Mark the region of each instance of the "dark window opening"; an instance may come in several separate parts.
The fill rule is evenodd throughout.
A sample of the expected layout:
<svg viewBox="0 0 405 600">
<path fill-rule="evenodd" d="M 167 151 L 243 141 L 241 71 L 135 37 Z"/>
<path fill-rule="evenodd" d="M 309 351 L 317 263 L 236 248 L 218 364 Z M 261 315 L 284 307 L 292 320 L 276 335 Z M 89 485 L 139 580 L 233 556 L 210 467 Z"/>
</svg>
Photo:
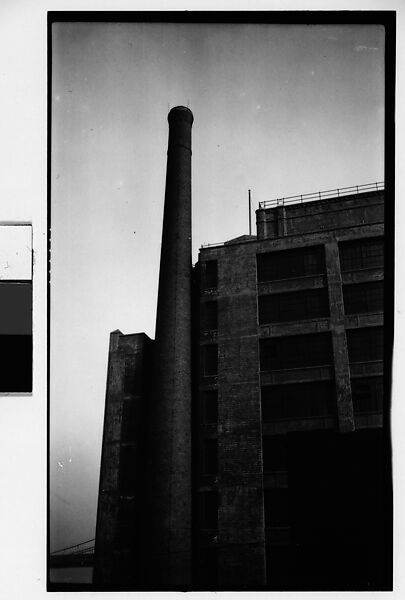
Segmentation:
<svg viewBox="0 0 405 600">
<path fill-rule="evenodd" d="M 275 435 L 273 436 L 263 436 L 262 442 L 263 454 L 263 472 L 279 471 L 283 471 L 287 470 L 287 440 L 286 435 Z"/>
<path fill-rule="evenodd" d="M 332 351 L 330 333 L 323 333 L 321 334 L 316 334 L 271 338 L 260 340 L 260 367 L 261 371 L 285 369 L 312 366 L 320 366 L 332 364 Z"/>
<path fill-rule="evenodd" d="M 290 522 L 289 509 L 289 496 L 287 488 L 276 488 L 278 489 L 264 490 L 264 501 L 265 523 L 265 527 L 288 526 Z"/>
<path fill-rule="evenodd" d="M 258 300 L 259 312 L 259 324 L 292 321 L 329 316 L 329 305 L 327 288 L 319 289 L 263 296 L 259 296 Z"/>
<path fill-rule="evenodd" d="M 384 267 L 384 243 L 382 238 L 372 238 L 374 239 L 352 240 L 354 241 L 343 242 L 339 244 L 339 250 L 341 270 L 346 271 L 369 268 Z"/>
<path fill-rule="evenodd" d="M 201 401 L 200 418 L 200 422 L 207 424 L 213 423 L 217 423 L 218 417 L 218 390 L 207 390 L 201 393 Z"/>
<path fill-rule="evenodd" d="M 372 377 L 370 378 L 366 378 L 352 379 L 351 382 L 353 409 L 355 414 L 358 414 L 374 412 L 381 412 L 383 409 L 383 377 Z"/>
<path fill-rule="evenodd" d="M 218 491 L 208 491 L 200 493 L 200 501 L 199 505 L 200 509 L 200 527 L 203 529 L 218 529 Z"/>
<path fill-rule="evenodd" d="M 262 421 L 270 421 L 287 418 L 320 417 L 326 417 L 335 413 L 335 389 L 334 382 L 330 381 L 318 381 L 305 383 L 268 386 L 261 387 L 261 395 L 262 417 Z"/>
<path fill-rule="evenodd" d="M 207 345 L 201 347 L 201 355 L 202 375 L 206 377 L 211 376 L 217 375 L 218 371 L 218 352 L 217 345 Z"/>
<path fill-rule="evenodd" d="M 132 492 L 136 489 L 137 475 L 137 450 L 135 446 L 121 446 L 119 468 L 119 490 L 122 492 Z"/>
<path fill-rule="evenodd" d="M 201 304 L 201 330 L 204 331 L 217 330 L 218 326 L 217 319 L 217 301 L 208 301 L 210 302 L 205 302 Z"/>
<path fill-rule="evenodd" d="M 205 270 L 204 284 L 204 288 L 207 289 L 217 288 L 218 279 L 217 274 L 217 260 L 210 260 L 203 263 Z"/>
<path fill-rule="evenodd" d="M 350 362 L 365 362 L 370 361 L 383 360 L 384 351 L 383 344 L 383 327 L 372 327 L 368 328 L 356 329 L 347 330 L 347 339 L 349 359 Z"/>
<path fill-rule="evenodd" d="M 257 277 L 259 282 L 300 277 L 310 275 L 325 274 L 325 268 L 324 250 L 323 246 L 316 246 L 289 250 L 279 251 L 257 255 Z"/>
<path fill-rule="evenodd" d="M 202 450 L 202 470 L 203 474 L 208 475 L 216 475 L 218 470 L 218 445 L 216 439 L 207 439 L 203 441 Z"/>
<path fill-rule="evenodd" d="M 382 312 L 384 309 L 384 283 L 381 281 L 375 282 L 343 286 L 344 308 L 346 314 L 350 314 L 374 312 Z"/>
</svg>

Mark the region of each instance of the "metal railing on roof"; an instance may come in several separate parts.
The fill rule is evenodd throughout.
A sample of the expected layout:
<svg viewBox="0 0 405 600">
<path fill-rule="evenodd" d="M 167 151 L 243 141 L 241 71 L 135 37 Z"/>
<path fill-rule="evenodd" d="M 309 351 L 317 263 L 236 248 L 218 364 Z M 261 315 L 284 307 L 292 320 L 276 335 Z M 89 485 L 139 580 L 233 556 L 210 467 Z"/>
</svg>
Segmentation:
<svg viewBox="0 0 405 600">
<path fill-rule="evenodd" d="M 384 182 L 377 182 L 366 184 L 347 187 L 331 189 L 308 194 L 297 195 L 293 196 L 274 199 L 272 200 L 259 202 L 259 208 L 263 209 L 294 204 L 326 199 L 363 193 L 368 192 L 384 190 Z"/>
<path fill-rule="evenodd" d="M 225 242 L 221 242 L 219 243 L 211 243 L 201 244 L 201 248 L 205 248 L 218 246 L 222 246 L 226 243 Z"/>
</svg>

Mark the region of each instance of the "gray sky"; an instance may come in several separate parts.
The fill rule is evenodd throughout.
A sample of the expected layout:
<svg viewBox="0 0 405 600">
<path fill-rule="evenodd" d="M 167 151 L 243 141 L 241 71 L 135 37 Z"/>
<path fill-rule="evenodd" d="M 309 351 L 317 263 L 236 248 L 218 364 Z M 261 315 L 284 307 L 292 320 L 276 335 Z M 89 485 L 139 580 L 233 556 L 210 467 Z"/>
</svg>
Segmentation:
<svg viewBox="0 0 405 600">
<path fill-rule="evenodd" d="M 94 537 L 105 392 L 109 332 L 117 328 L 126 333 L 143 331 L 154 338 L 154 330 L 164 193 L 169 108 L 181 104 L 193 110 L 193 262 L 202 243 L 220 242 L 248 232 L 247 190 L 251 187 L 253 203 L 274 198 L 383 180 L 384 90 L 384 30 L 376 26 L 328 26 L 113 24 L 64 23 L 53 26 L 52 141 L 51 370 L 51 550 Z"/>
</svg>

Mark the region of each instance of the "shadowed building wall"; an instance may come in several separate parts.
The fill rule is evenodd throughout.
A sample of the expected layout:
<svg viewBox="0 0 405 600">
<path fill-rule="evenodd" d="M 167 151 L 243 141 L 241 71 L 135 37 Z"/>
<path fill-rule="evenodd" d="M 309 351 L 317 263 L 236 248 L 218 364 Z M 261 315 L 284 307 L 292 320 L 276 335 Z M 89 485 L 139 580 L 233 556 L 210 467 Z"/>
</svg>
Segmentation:
<svg viewBox="0 0 405 600">
<path fill-rule="evenodd" d="M 94 583 L 106 589 L 118 586 L 132 588 L 144 579 L 144 543 L 145 485 L 145 458 L 146 434 L 145 429 L 151 372 L 153 342 L 144 333 L 125 335 L 116 329 L 110 336 L 105 412 L 96 532 Z"/>
<path fill-rule="evenodd" d="M 195 481 L 198 510 L 197 565 L 198 589 L 256 589 L 262 587 L 275 590 L 389 589 L 390 574 L 382 562 L 390 556 L 390 524 L 383 517 L 389 502 L 389 471 L 383 476 L 384 455 L 387 459 L 387 421 L 383 424 L 383 279 L 384 191 L 369 187 L 368 191 L 306 203 L 298 201 L 288 206 L 262 207 L 257 211 L 257 236 L 243 236 L 215 246 L 201 248 L 197 270 L 200 286 L 198 437 L 199 471 Z M 333 487 L 336 512 L 324 510 L 316 531 L 305 526 L 305 511 L 299 510 L 302 490 L 306 488 L 306 504 L 318 506 L 319 490 Z M 367 512 L 358 510 L 359 502 L 350 492 L 358 472 L 362 472 L 373 495 L 381 499 Z M 302 556 L 316 565 L 322 547 L 336 550 L 326 558 L 322 568 L 301 568 Z M 351 563 L 343 573 L 339 572 L 338 555 L 350 555 Z M 300 460 L 304 447 L 319 455 L 317 462 Z M 379 536 L 363 536 L 368 522 Z M 373 448 L 369 465 L 364 459 L 367 443 Z M 361 569 L 354 564 L 357 550 L 362 553 Z M 321 572 L 328 561 L 328 577 Z"/>
</svg>

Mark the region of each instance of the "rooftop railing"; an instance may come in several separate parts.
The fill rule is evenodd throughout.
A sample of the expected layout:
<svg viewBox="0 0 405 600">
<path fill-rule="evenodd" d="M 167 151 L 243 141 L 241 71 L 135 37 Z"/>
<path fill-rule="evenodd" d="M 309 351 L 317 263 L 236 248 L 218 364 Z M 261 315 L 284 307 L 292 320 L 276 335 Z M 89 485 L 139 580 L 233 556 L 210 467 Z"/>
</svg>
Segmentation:
<svg viewBox="0 0 405 600">
<path fill-rule="evenodd" d="M 274 199 L 272 200 L 259 202 L 259 209 L 264 209 L 294 204 L 309 202 L 313 201 L 359 194 L 370 192 L 381 191 L 385 189 L 385 185 L 384 181 L 353 186 L 320 191 L 314 193 L 298 195 Z M 223 241 L 219 243 L 212 243 L 202 244 L 201 248 L 217 247 L 225 245 Z"/>
<path fill-rule="evenodd" d="M 367 184 L 352 186 L 348 187 L 331 189 L 308 194 L 297 195 L 293 196 L 280 198 L 259 202 L 259 208 L 264 209 L 293 204 L 308 202 L 357 194 L 368 192 L 384 190 L 384 182 L 376 182 Z"/>
<path fill-rule="evenodd" d="M 211 243 L 201 244 L 201 248 L 206 248 L 211 247 L 222 246 L 226 243 L 224 242 L 220 242 L 218 243 Z"/>
</svg>

